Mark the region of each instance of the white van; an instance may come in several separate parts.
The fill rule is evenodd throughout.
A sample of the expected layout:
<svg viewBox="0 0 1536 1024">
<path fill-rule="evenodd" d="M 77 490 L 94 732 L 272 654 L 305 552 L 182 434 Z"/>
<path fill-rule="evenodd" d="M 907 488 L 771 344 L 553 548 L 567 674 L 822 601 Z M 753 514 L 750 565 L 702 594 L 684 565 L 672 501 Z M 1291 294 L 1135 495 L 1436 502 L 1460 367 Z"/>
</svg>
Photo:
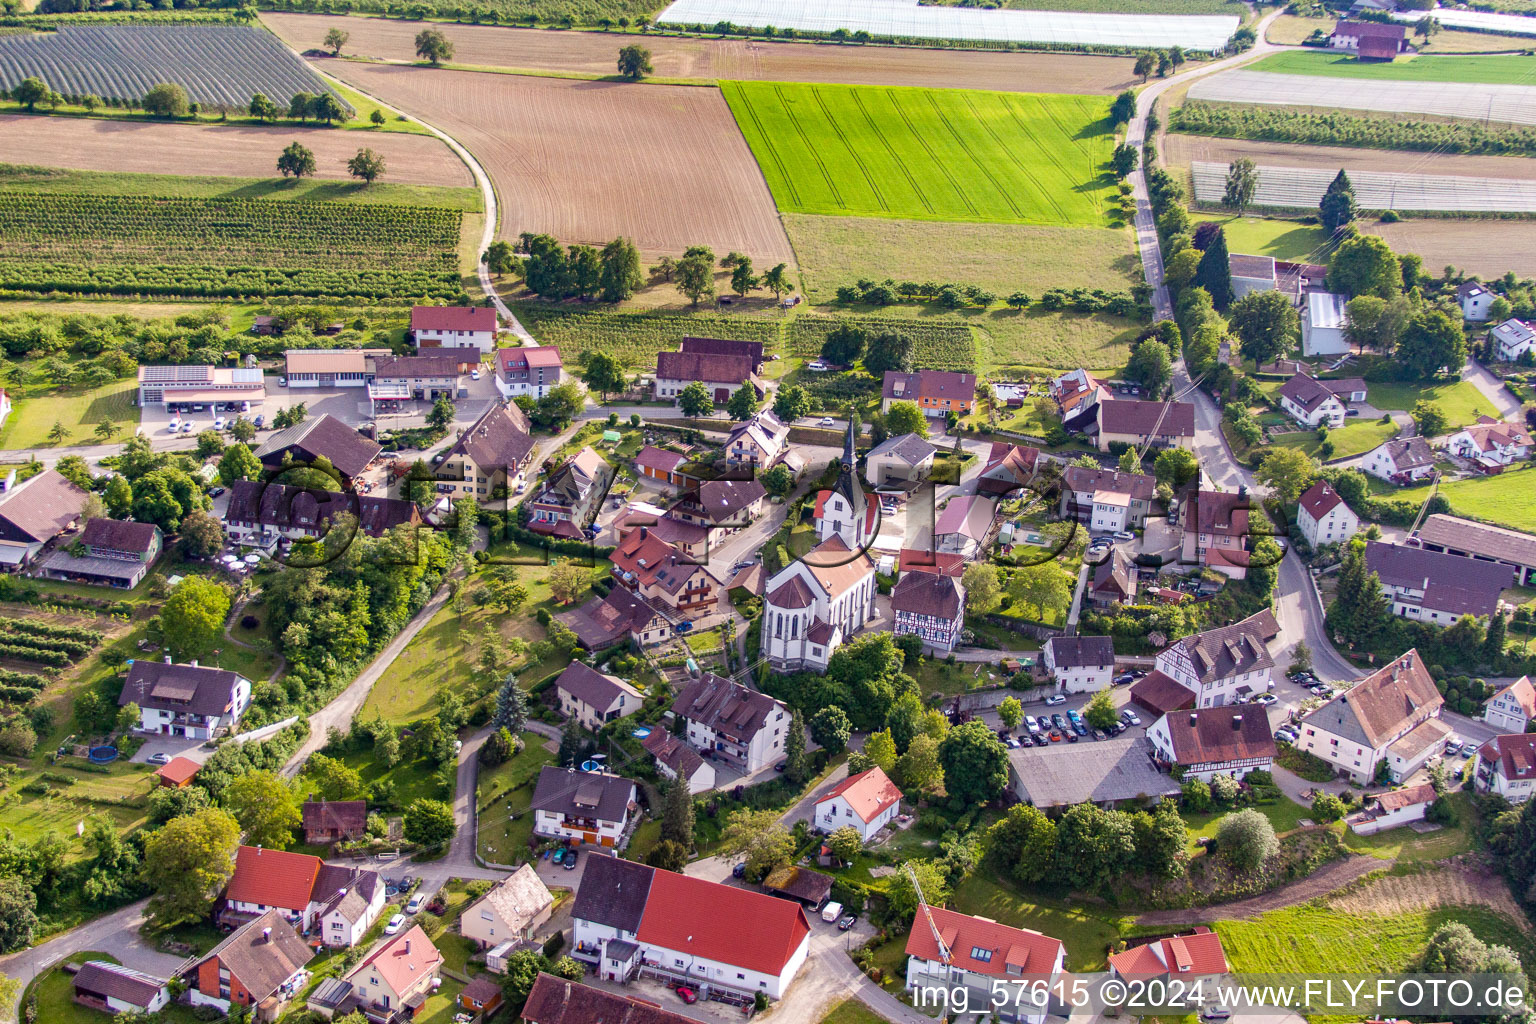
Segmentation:
<svg viewBox="0 0 1536 1024">
<path fill-rule="evenodd" d="M 821 913 L 821 918 L 824 922 L 831 923 L 836 922 L 841 915 L 843 907 L 841 903 L 833 901 L 826 904 Z"/>
</svg>

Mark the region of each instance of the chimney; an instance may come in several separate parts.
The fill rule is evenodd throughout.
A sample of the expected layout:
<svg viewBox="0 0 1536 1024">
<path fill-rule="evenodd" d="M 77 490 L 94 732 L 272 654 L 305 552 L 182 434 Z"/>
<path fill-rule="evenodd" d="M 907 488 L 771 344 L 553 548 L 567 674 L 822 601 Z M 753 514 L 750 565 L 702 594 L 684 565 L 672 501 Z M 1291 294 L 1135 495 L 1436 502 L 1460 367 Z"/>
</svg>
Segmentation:
<svg viewBox="0 0 1536 1024">
<path fill-rule="evenodd" d="M 411 950 L 411 940 L 407 938 L 404 944 L 404 953 L 409 954 Z"/>
<path fill-rule="evenodd" d="M 648 526 L 640 526 L 640 532 L 642 539 L 646 539 L 648 536 Z"/>
<path fill-rule="evenodd" d="M 1232 716 L 1232 726 L 1235 732 L 1241 729 L 1243 718 L 1244 717 L 1240 714 Z"/>
<path fill-rule="evenodd" d="M 190 662 L 191 667 L 198 667 L 198 660 L 193 658 Z"/>
<path fill-rule="evenodd" d="M 1198 721 L 1198 715 L 1194 712 L 1189 713 L 1189 724 L 1192 726 L 1196 726 Z"/>
<path fill-rule="evenodd" d="M 172 659 L 170 655 L 166 655 L 163 660 L 165 664 L 172 664 Z"/>
<path fill-rule="evenodd" d="M 269 926 L 263 929 L 262 936 L 262 941 L 265 943 L 270 943 L 272 930 Z"/>
</svg>

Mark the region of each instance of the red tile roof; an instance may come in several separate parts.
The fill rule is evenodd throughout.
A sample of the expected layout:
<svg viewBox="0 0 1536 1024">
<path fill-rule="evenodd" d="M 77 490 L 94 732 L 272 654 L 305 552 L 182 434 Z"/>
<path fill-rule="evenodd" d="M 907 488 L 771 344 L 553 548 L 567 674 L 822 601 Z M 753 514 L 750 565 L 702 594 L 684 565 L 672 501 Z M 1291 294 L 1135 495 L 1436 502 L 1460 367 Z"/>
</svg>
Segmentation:
<svg viewBox="0 0 1536 1024">
<path fill-rule="evenodd" d="M 1314 520 L 1320 520 L 1336 507 L 1344 502 L 1342 498 L 1325 480 L 1318 480 L 1299 499 L 1300 507 L 1306 510 Z"/>
<path fill-rule="evenodd" d="M 1167 938 L 1136 946 L 1109 957 L 1109 964 L 1113 971 L 1123 976 L 1133 977 L 1158 976 L 1168 973 L 1175 974 L 1211 975 L 1228 973 L 1230 969 L 1218 934 L 1201 926 L 1192 934 Z"/>
<path fill-rule="evenodd" d="M 1130 692 L 1131 699 L 1154 713 L 1159 715 L 1194 706 L 1196 696 L 1194 692 L 1160 670 L 1154 669 L 1145 677 L 1133 685 Z"/>
<path fill-rule="evenodd" d="M 495 310 L 489 307 L 433 306 L 414 306 L 411 315 L 411 330 L 420 330 L 495 331 L 497 326 Z"/>
<path fill-rule="evenodd" d="M 653 876 L 638 934 L 638 941 L 777 976 L 806 940 L 811 929 L 799 904 L 763 894 L 658 869 Z"/>
<path fill-rule="evenodd" d="M 237 850 L 235 870 L 228 884 L 226 898 L 233 902 L 245 902 L 288 910 L 304 910 L 308 905 L 322 861 L 314 856 L 242 845 Z"/>
<path fill-rule="evenodd" d="M 433 973 L 443 964 L 442 956 L 420 925 L 413 925 L 410 929 L 389 939 L 353 971 L 354 976 L 374 964 L 382 979 L 398 994 L 403 993 L 425 974 Z"/>
<path fill-rule="evenodd" d="M 653 446 L 647 445 L 636 455 L 634 462 L 637 468 L 648 468 L 670 473 L 674 471 L 687 460 L 685 456 Z"/>
<path fill-rule="evenodd" d="M 1046 976 L 1052 974 L 1063 952 L 1063 943 L 1059 940 L 1033 931 L 1006 926 L 985 918 L 969 916 L 934 906 L 930 910 L 935 925 L 951 951 L 951 966 L 974 973 L 994 976 L 1023 975 Z M 932 932 L 922 921 L 914 921 L 906 946 L 906 953 L 938 963 L 942 958 Z"/>
<path fill-rule="evenodd" d="M 879 766 L 849 777 L 816 801 L 818 805 L 841 796 L 861 820 L 868 823 L 902 798 L 902 793 Z"/>
<path fill-rule="evenodd" d="M 899 569 L 904 573 L 912 571 L 960 577 L 969 563 L 963 554 L 939 552 L 918 549 L 901 549 L 898 558 Z"/>
<path fill-rule="evenodd" d="M 1509 780 L 1529 779 L 1536 775 L 1536 734 L 1507 734 L 1494 737 L 1479 748 L 1478 755 L 1485 762 L 1495 765 L 1497 771 Z"/>
</svg>

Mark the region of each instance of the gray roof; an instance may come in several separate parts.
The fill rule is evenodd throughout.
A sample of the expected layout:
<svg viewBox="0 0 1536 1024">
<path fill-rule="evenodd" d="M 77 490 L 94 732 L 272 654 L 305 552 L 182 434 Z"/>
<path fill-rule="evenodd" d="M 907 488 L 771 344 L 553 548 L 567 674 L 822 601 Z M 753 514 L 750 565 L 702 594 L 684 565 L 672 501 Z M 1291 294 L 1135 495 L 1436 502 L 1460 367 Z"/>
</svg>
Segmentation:
<svg viewBox="0 0 1536 1024">
<path fill-rule="evenodd" d="M 1181 788 L 1172 778 L 1157 771 L 1151 760 L 1151 746 L 1143 735 L 1127 735 L 1103 741 L 1073 744 L 1056 744 L 1045 748 L 1029 747 L 1008 750 L 1011 782 L 1022 786 L 1021 795 L 1037 807 L 1065 806 L 1088 801 L 1099 803 L 1155 796 L 1176 796 Z"/>
<path fill-rule="evenodd" d="M 546 765 L 542 768 L 535 789 L 530 809 L 594 818 L 604 821 L 619 821 L 623 819 L 635 792 L 634 782 L 629 779 L 600 772 L 583 772 Z"/>
<path fill-rule="evenodd" d="M 41 567 L 48 570 L 127 581 L 131 581 L 137 575 L 148 570 L 146 562 L 96 556 L 74 556 L 69 551 L 60 549 L 51 553 L 40 563 Z"/>
<path fill-rule="evenodd" d="M 937 449 L 926 440 L 915 433 L 908 433 L 888 438 L 869 452 L 867 458 L 888 455 L 898 457 L 910 465 L 916 465 L 936 454 Z"/>
<path fill-rule="evenodd" d="M 353 984 L 343 979 L 333 977 L 325 979 L 313 990 L 307 1000 L 306 1005 L 312 1007 L 318 1007 L 335 1010 L 352 995 Z"/>
<path fill-rule="evenodd" d="M 1272 611 L 1265 609 L 1239 622 L 1186 637 L 1176 643 L 1188 654 L 1197 677 L 1204 683 L 1275 666 L 1266 642 L 1278 634 L 1278 625 Z"/>
<path fill-rule="evenodd" d="M 1229 257 L 1230 276 L 1248 279 L 1257 279 L 1273 281 L 1275 277 L 1275 258 L 1268 256 L 1231 253 Z"/>
<path fill-rule="evenodd" d="M 573 918 L 600 924 L 631 933 L 637 932 L 646 904 L 655 868 L 603 854 L 588 856 L 571 913 Z"/>
<path fill-rule="evenodd" d="M 1372 541 L 1366 544 L 1366 567 L 1377 574 L 1384 586 L 1424 591 L 1423 605 L 1437 610 L 1459 614 L 1488 615 L 1496 609 L 1501 591 L 1514 583 L 1514 569 L 1509 565 L 1442 552 Z"/>
<path fill-rule="evenodd" d="M 314 953 L 277 909 L 267 911 L 234 932 L 222 943 L 196 962 L 187 973 L 195 974 L 197 965 L 215 958 L 260 1002 L 269 996 L 300 967 L 309 962 Z M 263 935 L 270 928 L 270 936 Z"/>
<path fill-rule="evenodd" d="M 160 529 L 153 523 L 136 522 L 99 517 L 88 522 L 81 533 L 81 541 L 85 546 L 148 554 Z"/>
<path fill-rule="evenodd" d="M 1073 492 L 1088 493 L 1101 490 L 1128 494 L 1133 500 L 1150 501 L 1155 496 L 1156 481 L 1154 476 L 1143 474 L 1132 474 L 1110 469 L 1091 469 L 1083 467 L 1071 466 L 1063 471 L 1062 478 L 1065 485 Z"/>
<path fill-rule="evenodd" d="M 129 670 L 119 698 L 119 706 L 132 702 L 143 708 L 219 716 L 228 711 L 233 688 L 239 676 L 235 672 L 214 667 L 149 660 L 135 660 Z"/>
<path fill-rule="evenodd" d="M 1114 667 L 1114 651 L 1112 638 L 1105 636 L 1054 636 L 1047 641 L 1054 662 L 1057 666 L 1066 668 L 1100 666 Z"/>
<path fill-rule="evenodd" d="M 743 741 L 748 740 L 764 727 L 775 712 L 784 713 L 784 706 L 768 695 L 707 672 L 683 688 L 678 694 L 672 707 L 673 713 L 684 719 L 695 721 L 715 731 Z"/>
<path fill-rule="evenodd" d="M 1386 450 L 1396 469 L 1402 471 L 1434 464 L 1434 455 L 1428 444 L 1422 436 L 1415 435 L 1411 437 L 1391 440 L 1380 446 Z"/>
<path fill-rule="evenodd" d="M 283 452 L 290 448 L 298 448 L 312 459 L 324 456 L 342 474 L 349 478 L 360 474 L 382 450 L 382 446 L 368 439 L 347 424 L 326 413 L 274 433 L 254 453 L 263 463 L 280 461 Z"/>
<path fill-rule="evenodd" d="M 1422 524 L 1416 535 L 1421 542 L 1438 545 L 1480 556 L 1528 566 L 1536 566 L 1536 535 L 1517 531 L 1446 514 L 1432 514 Z"/>
<path fill-rule="evenodd" d="M 36 542 L 47 542 L 62 532 L 78 519 L 87 501 L 88 494 L 53 469 L 49 468 L 5 495 L 0 501 L 0 522 L 6 523 L 17 532 Z"/>
<path fill-rule="evenodd" d="M 165 986 L 165 981 L 114 963 L 103 961 L 88 961 L 80 967 L 72 982 L 74 989 L 120 1000 L 139 1007 L 148 1007 Z"/>
</svg>

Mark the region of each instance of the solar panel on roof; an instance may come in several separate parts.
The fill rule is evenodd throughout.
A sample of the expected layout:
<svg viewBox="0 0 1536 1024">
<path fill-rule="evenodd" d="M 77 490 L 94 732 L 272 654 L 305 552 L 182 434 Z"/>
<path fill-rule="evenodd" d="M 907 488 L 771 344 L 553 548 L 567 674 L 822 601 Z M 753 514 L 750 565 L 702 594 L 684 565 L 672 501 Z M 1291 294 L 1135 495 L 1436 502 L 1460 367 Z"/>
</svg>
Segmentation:
<svg viewBox="0 0 1536 1024">
<path fill-rule="evenodd" d="M 212 367 L 207 365 L 176 365 L 172 366 L 141 366 L 140 377 L 144 383 L 193 383 L 210 381 L 212 376 Z"/>
<path fill-rule="evenodd" d="M 258 383 L 262 381 L 262 371 L 258 368 L 237 368 L 232 371 L 231 381 L 235 383 Z"/>
</svg>

